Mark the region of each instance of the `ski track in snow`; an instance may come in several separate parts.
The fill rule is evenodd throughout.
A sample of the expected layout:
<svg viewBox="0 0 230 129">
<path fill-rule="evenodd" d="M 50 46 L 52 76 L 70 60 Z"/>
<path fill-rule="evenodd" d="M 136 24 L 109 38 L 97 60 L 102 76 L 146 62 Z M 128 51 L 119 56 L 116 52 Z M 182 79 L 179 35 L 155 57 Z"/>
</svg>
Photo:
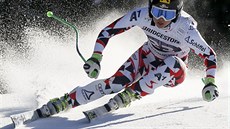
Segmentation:
<svg viewBox="0 0 230 129">
<path fill-rule="evenodd" d="M 229 118 L 230 90 L 229 86 L 230 69 L 229 62 L 225 62 L 224 68 L 220 68 L 217 74 L 217 84 L 219 88 L 220 96 L 217 100 L 208 103 L 202 100 L 201 91 L 203 87 L 201 80 L 202 74 L 190 71 L 187 78 L 183 84 L 174 88 L 169 88 L 161 87 L 156 89 L 155 93 L 132 103 L 130 107 L 121 109 L 90 123 L 85 119 L 82 111 L 91 109 L 106 103 L 113 95 L 106 96 L 89 104 L 80 106 L 67 112 L 48 118 L 36 121 L 24 126 L 19 129 L 110 129 L 124 128 L 133 129 L 139 128 L 148 129 L 229 129 Z M 69 36 L 69 40 L 50 36 L 44 32 L 38 30 L 28 29 L 28 42 L 31 42 L 33 50 L 32 55 L 30 60 L 18 59 L 14 59 L 10 56 L 3 62 L 4 76 L 7 80 L 12 93 L 0 95 L 0 129 L 12 129 L 13 126 L 9 117 L 10 115 L 34 109 L 47 102 L 49 99 L 63 95 L 79 85 L 84 85 L 94 80 L 88 78 L 85 74 L 82 68 L 83 63 L 76 53 L 74 44 L 74 34 Z M 105 78 L 111 76 L 128 57 L 144 42 L 146 38 L 140 30 L 135 28 L 126 33 L 112 38 L 104 53 L 102 64 L 102 70 L 99 78 Z M 86 35 L 81 36 L 80 41 L 80 49 L 85 57 L 89 57 L 93 48 L 96 37 L 100 30 L 106 25 L 115 17 L 120 17 L 117 13 L 111 14 L 113 18 L 106 16 L 103 20 L 94 26 L 98 27 L 90 30 Z M 116 60 L 111 66 L 111 59 Z"/>
<path fill-rule="evenodd" d="M 171 129 L 182 129 L 186 128 L 191 129 L 197 128 L 202 129 L 228 129 L 228 115 L 227 117 L 228 112 L 226 103 L 230 97 L 221 97 L 217 100 L 211 103 L 206 103 L 200 98 L 196 98 L 176 100 L 167 101 L 159 102 L 151 102 L 152 97 L 149 98 L 142 100 L 148 103 L 142 104 L 141 102 L 135 103 L 131 106 L 129 108 L 121 109 L 111 114 L 104 116 L 96 121 L 89 123 L 84 117 L 82 113 L 85 109 L 86 106 L 76 108 L 71 110 L 72 111 L 62 113 L 58 115 L 53 116 L 52 118 L 48 118 L 36 121 L 25 126 L 20 127 L 20 129 L 46 129 L 55 128 L 62 129 L 66 128 L 71 129 L 105 129 L 128 128 L 132 128 Z M 4 123 L 3 129 L 9 129 L 13 128 L 12 124 L 8 124 Z M 10 122 L 10 118 L 3 118 L 6 122 Z M 89 105 L 93 107 L 95 105 Z"/>
</svg>

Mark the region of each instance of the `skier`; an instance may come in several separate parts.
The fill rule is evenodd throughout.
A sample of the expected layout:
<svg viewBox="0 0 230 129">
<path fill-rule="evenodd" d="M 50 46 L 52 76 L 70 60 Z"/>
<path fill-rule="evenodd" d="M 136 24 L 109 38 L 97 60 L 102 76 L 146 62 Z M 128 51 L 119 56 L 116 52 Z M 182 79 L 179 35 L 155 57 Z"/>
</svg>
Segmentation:
<svg viewBox="0 0 230 129">
<path fill-rule="evenodd" d="M 52 99 L 46 104 L 37 110 L 40 117 L 47 117 L 60 112 L 61 111 L 91 102 L 109 94 L 118 93 L 104 105 L 106 112 L 111 112 L 120 108 L 128 106 L 133 101 L 153 93 L 156 88 L 161 86 L 170 87 L 174 87 L 180 84 L 185 80 L 188 60 L 188 54 L 191 50 L 204 60 L 206 68 L 206 75 L 203 79 L 204 85 L 202 92 L 203 99 L 208 102 L 213 100 L 218 97 L 218 90 L 215 84 L 216 60 L 216 55 L 212 48 L 208 45 L 202 37 L 197 29 L 197 23 L 192 17 L 183 10 L 183 0 L 149 0 L 149 4 L 148 7 L 140 8 L 134 10 L 121 17 L 103 29 L 100 33 L 96 41 L 94 51 L 91 58 L 88 59 L 84 65 L 84 69 L 89 78 L 97 78 L 100 72 L 100 63 L 102 59 L 102 53 L 111 37 L 126 31 L 135 26 L 137 26 L 141 28 L 148 38 L 148 41 L 146 42 L 135 52 L 131 56 L 118 70 L 114 75 L 108 78 L 94 81 L 84 86 L 78 86 L 70 92 L 59 98 Z"/>
</svg>

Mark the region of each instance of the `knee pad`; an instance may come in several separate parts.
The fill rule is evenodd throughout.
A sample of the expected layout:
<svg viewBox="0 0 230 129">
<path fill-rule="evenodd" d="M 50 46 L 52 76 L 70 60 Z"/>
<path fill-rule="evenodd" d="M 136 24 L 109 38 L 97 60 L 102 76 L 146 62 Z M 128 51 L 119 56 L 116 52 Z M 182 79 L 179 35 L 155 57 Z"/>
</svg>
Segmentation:
<svg viewBox="0 0 230 129">
<path fill-rule="evenodd" d="M 177 86 L 177 85 L 182 83 L 185 79 L 187 68 L 186 69 L 186 65 L 179 57 L 173 56 L 171 56 L 167 58 L 164 61 L 164 62 L 167 67 L 165 71 L 165 72 L 169 73 L 172 78 L 168 83 L 163 86 L 169 87 L 172 87 Z"/>
</svg>

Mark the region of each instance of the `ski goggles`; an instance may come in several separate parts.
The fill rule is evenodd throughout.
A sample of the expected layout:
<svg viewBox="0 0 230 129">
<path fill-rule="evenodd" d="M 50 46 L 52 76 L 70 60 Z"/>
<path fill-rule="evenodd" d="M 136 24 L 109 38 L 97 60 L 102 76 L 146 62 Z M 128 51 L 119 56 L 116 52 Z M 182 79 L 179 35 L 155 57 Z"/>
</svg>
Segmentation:
<svg viewBox="0 0 230 129">
<path fill-rule="evenodd" d="M 176 10 L 172 10 L 164 9 L 154 6 L 153 6 L 151 10 L 151 14 L 157 19 L 162 18 L 166 21 L 170 21 L 174 19 L 175 17 L 176 19 Z"/>
</svg>

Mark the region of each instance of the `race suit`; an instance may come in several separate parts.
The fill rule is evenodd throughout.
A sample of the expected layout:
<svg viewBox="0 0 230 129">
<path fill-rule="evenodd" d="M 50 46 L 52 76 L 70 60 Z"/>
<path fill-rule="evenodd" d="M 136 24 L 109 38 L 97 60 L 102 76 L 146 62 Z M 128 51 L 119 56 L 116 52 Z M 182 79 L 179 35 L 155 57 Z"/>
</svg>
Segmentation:
<svg viewBox="0 0 230 129">
<path fill-rule="evenodd" d="M 124 32 L 135 26 L 140 27 L 144 32 L 148 38 L 148 41 L 143 44 L 118 70 L 114 75 L 106 79 L 97 80 L 85 86 L 77 87 L 69 93 L 71 103 L 73 107 L 90 102 L 108 94 L 116 93 L 129 86 L 133 91 L 141 96 L 152 94 L 157 87 L 162 86 L 172 87 L 176 86 L 184 81 L 186 74 L 188 54 L 191 50 L 200 57 L 204 59 L 204 63 L 206 67 L 206 77 L 215 77 L 216 67 L 216 58 L 215 53 L 202 37 L 197 29 L 197 23 L 190 15 L 183 11 L 181 12 L 176 21 L 171 23 L 163 29 L 158 28 L 152 24 L 152 18 L 149 17 L 148 7 L 143 8 L 139 8 L 126 14 L 112 23 L 101 31 L 96 41 L 94 53 L 102 53 L 110 38 L 116 35 Z"/>
</svg>

